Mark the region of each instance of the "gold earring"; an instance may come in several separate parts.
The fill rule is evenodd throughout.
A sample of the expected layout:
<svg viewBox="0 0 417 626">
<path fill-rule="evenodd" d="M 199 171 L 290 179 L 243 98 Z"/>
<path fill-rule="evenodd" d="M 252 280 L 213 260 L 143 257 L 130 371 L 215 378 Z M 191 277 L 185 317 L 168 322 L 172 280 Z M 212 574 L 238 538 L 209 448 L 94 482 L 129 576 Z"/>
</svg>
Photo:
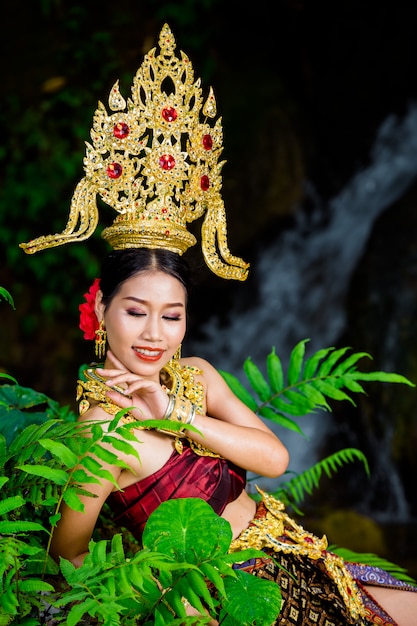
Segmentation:
<svg viewBox="0 0 417 626">
<path fill-rule="evenodd" d="M 172 361 L 177 361 L 181 358 L 181 354 L 182 344 L 180 344 L 178 348 L 172 358 Z"/>
<path fill-rule="evenodd" d="M 96 356 L 100 359 L 104 358 L 106 349 L 106 343 L 107 333 L 104 327 L 104 320 L 102 320 L 99 325 L 99 328 L 95 332 L 96 336 L 95 343 L 95 352 Z"/>
</svg>

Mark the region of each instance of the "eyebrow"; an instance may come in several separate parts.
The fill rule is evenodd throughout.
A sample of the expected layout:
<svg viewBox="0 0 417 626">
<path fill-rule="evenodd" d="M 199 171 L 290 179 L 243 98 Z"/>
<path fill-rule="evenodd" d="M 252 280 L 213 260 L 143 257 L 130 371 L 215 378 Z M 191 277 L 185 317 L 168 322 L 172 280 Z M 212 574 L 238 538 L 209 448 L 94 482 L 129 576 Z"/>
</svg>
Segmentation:
<svg viewBox="0 0 417 626">
<path fill-rule="evenodd" d="M 128 296 L 122 299 L 127 300 L 128 300 L 136 302 L 142 304 L 149 304 L 149 302 L 143 299 L 138 298 L 133 296 Z M 172 303 L 165 303 L 165 306 L 170 307 L 184 307 L 184 303 L 180 302 L 174 302 Z"/>
</svg>

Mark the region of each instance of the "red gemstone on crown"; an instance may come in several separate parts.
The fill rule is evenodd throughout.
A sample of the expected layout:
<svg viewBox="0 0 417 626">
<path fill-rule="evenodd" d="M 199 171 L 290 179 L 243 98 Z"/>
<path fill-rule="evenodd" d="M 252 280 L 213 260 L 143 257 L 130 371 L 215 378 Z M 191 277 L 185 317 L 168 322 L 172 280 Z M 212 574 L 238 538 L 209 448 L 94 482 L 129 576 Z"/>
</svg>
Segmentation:
<svg viewBox="0 0 417 626">
<path fill-rule="evenodd" d="M 162 110 L 161 114 L 165 121 L 170 122 L 171 122 L 175 121 L 178 115 L 177 110 L 173 107 L 167 107 Z"/>
<path fill-rule="evenodd" d="M 123 170 L 122 166 L 118 163 L 114 162 L 108 166 L 106 171 L 108 176 L 113 179 L 118 179 L 121 175 Z"/>
<path fill-rule="evenodd" d="M 202 143 L 205 150 L 211 150 L 213 146 L 213 140 L 211 136 L 212 135 L 207 134 L 203 136 Z"/>
<path fill-rule="evenodd" d="M 130 131 L 130 130 L 129 126 L 125 123 L 122 122 L 120 123 L 115 124 L 113 131 L 114 136 L 119 139 L 123 139 L 127 137 Z"/>
<path fill-rule="evenodd" d="M 165 154 L 160 157 L 159 162 L 161 168 L 165 170 L 172 170 L 175 166 L 175 160 L 173 156 L 171 155 Z"/>
<path fill-rule="evenodd" d="M 203 191 L 207 191 L 209 189 L 210 185 L 210 180 L 208 176 L 207 175 L 203 175 L 200 180 L 200 186 Z"/>
</svg>

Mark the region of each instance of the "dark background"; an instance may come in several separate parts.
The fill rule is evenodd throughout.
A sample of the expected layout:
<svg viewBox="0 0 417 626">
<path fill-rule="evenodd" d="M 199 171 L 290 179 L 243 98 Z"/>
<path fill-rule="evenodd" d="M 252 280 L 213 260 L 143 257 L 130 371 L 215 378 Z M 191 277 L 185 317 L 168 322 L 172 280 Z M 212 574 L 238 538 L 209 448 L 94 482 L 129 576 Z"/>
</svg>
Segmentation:
<svg viewBox="0 0 417 626">
<path fill-rule="evenodd" d="M 79 365 L 92 359 L 92 345 L 83 341 L 78 326 L 78 305 L 99 270 L 100 260 L 108 249 L 97 233 L 87 244 L 75 244 L 27 257 L 17 245 L 41 234 L 63 231 L 73 190 L 83 173 L 84 140 L 88 140 L 92 114 L 99 99 L 105 103 L 113 83 L 119 78 L 125 96 L 144 53 L 155 44 L 164 21 L 172 27 L 179 49 L 186 51 L 206 88 L 212 83 L 223 122 L 225 141 L 224 195 L 229 222 L 230 250 L 251 262 L 271 239 L 291 227 L 298 212 L 311 210 L 304 183 L 309 181 L 323 202 L 340 192 L 355 172 L 367 166 L 375 133 L 388 115 L 403 116 L 417 95 L 416 9 L 412 3 L 351 1 L 328 2 L 274 1 L 249 4 L 216 0 L 170 2 L 121 0 L 117 3 L 107 1 L 14 0 L 2 7 L 3 33 L 1 43 L 2 68 L 0 122 L 0 285 L 11 291 L 17 310 L 0 303 L 3 324 L 0 333 L 0 368 L 16 376 L 20 384 L 36 388 L 75 409 L 74 385 Z M 417 381 L 417 320 L 416 182 L 378 220 L 352 280 L 346 303 L 349 325 L 339 341 L 373 354 L 375 369 L 384 369 L 388 357 L 391 368 Z M 378 456 L 378 442 L 372 446 L 365 434 L 395 424 L 390 456 L 398 467 L 409 502 L 410 517 L 399 526 L 392 525 L 384 538 L 385 554 L 404 563 L 417 575 L 414 558 L 417 505 L 415 490 L 417 429 L 415 392 L 382 389 L 359 403 L 358 429 L 342 439 L 363 448 L 373 458 Z M 220 285 L 202 266 L 189 331 L 203 337 L 202 326 L 214 307 L 223 321 L 231 304 L 239 299 L 243 310 L 250 309 L 258 293 L 253 277 L 245 285 Z M 345 484 L 332 496 L 339 507 L 355 505 L 358 486 Z M 387 358 L 386 337 L 393 322 L 401 317 L 401 334 Z M 385 498 L 384 484 L 378 484 L 374 495 L 380 504 Z M 345 410 L 339 409 L 338 419 L 343 423 Z M 194 262 L 199 265 L 198 251 L 192 251 Z M 316 505 L 326 508 L 326 499 Z"/>
</svg>

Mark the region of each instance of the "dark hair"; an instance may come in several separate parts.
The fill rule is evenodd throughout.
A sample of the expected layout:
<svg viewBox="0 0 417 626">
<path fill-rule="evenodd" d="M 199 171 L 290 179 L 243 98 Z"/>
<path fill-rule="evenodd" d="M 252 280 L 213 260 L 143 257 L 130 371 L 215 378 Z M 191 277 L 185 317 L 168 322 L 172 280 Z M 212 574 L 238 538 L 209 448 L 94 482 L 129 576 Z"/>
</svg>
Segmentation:
<svg viewBox="0 0 417 626">
<path fill-rule="evenodd" d="M 122 284 L 127 280 L 138 273 L 151 270 L 163 272 L 174 277 L 182 283 L 188 295 L 190 287 L 190 270 L 188 264 L 182 257 L 175 253 L 168 250 L 159 249 L 135 248 L 136 249 L 116 250 L 109 253 L 103 262 L 100 279 L 100 288 L 103 294 L 102 301 L 106 308 L 110 305 L 111 301 L 118 292 Z"/>
</svg>

